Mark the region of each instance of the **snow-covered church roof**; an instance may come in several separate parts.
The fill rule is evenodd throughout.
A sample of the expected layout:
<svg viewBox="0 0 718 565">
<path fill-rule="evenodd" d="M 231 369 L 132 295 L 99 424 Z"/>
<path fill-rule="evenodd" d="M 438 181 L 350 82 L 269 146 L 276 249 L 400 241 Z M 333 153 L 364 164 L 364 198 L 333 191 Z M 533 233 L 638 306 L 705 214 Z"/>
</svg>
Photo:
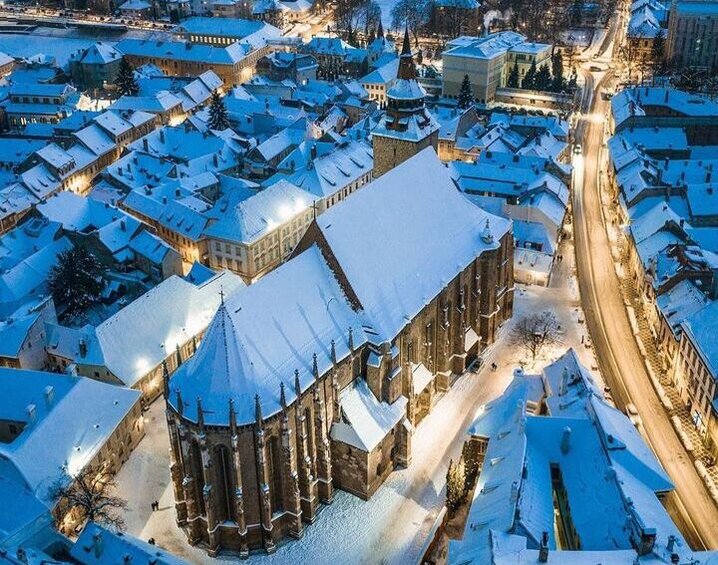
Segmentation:
<svg viewBox="0 0 718 565">
<path fill-rule="evenodd" d="M 207 424 L 229 425 L 229 398 L 233 399 L 239 426 L 255 420 L 255 395 L 259 395 L 264 418 L 280 411 L 280 385 L 284 383 L 287 402 L 291 404 L 296 398 L 294 383 L 297 370 L 302 393 L 314 383 L 313 357 L 316 353 L 317 373 L 322 374 L 332 365 L 331 346 L 333 340 L 337 361 L 349 355 L 349 327 L 355 347 L 365 343 L 361 316 L 352 309 L 318 248 L 314 246 L 256 282 L 243 289 L 224 302 L 211 324 L 196 354 L 178 369 L 171 382 L 170 403 L 191 420 L 197 421 L 197 398 L 201 397 L 204 419 Z M 178 407 L 178 389 L 184 405 Z"/>
<path fill-rule="evenodd" d="M 349 354 L 349 327 L 355 348 L 369 341 L 380 343 L 392 340 L 447 284 L 487 249 L 495 249 L 510 228 L 510 221 L 490 215 L 469 202 L 455 189 L 448 172 L 431 148 L 427 149 L 354 194 L 350 199 L 319 216 L 316 221 L 322 236 L 322 251 L 316 243 L 249 287 L 244 288 L 228 299 L 213 320 L 196 355 L 175 372 L 169 401 L 190 420 L 197 420 L 197 400 L 200 396 L 206 424 L 228 425 L 229 399 L 233 398 L 238 424 L 248 424 L 255 420 L 255 395 L 259 395 L 263 418 L 280 411 L 280 385 L 284 383 L 287 404 L 294 402 L 295 369 L 303 392 L 315 381 L 313 357 L 316 353 L 316 375 L 323 375 L 332 364 L 332 341 L 338 362 Z M 323 253 L 333 254 L 331 270 Z M 177 390 L 183 403 L 179 407 Z"/>
<path fill-rule="evenodd" d="M 456 276 L 484 251 L 498 247 L 500 238 L 510 230 L 510 221 L 490 214 L 466 200 L 456 189 L 445 166 L 441 163 L 432 148 L 427 148 L 371 183 L 342 204 L 329 210 L 317 218 L 318 225 L 374 329 L 384 341 L 394 338 L 405 324 L 413 318 Z M 481 236 L 488 220 L 493 240 L 486 242 Z"/>
</svg>

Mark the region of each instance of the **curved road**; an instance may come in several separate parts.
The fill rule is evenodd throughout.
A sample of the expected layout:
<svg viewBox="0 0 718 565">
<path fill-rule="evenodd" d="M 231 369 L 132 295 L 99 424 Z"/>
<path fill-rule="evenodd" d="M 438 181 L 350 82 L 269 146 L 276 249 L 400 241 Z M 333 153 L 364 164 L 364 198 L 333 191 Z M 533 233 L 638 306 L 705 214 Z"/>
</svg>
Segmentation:
<svg viewBox="0 0 718 565">
<path fill-rule="evenodd" d="M 577 128 L 576 138 L 582 141 L 584 157 L 577 159 L 574 188 L 572 192 L 577 270 L 580 292 L 587 323 L 601 371 L 612 390 L 613 397 L 620 408 L 631 402 L 636 406 L 643 420 L 644 434 L 676 486 L 666 501 L 666 505 L 692 548 L 697 550 L 718 548 L 718 511 L 678 437 L 653 387 L 634 337 L 623 300 L 602 215 L 598 179 L 604 120 L 607 103 L 596 94 L 611 80 L 607 74 L 596 85 L 591 73 L 584 71 L 586 82 L 581 107 L 583 116 Z"/>
</svg>

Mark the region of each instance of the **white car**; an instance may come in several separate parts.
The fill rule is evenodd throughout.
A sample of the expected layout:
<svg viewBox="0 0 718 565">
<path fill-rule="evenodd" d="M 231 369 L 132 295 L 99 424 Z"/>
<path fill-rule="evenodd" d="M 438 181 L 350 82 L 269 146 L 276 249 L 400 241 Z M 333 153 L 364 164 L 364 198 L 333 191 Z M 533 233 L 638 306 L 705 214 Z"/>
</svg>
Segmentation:
<svg viewBox="0 0 718 565">
<path fill-rule="evenodd" d="M 642 421 L 637 409 L 634 404 L 630 403 L 626 405 L 625 410 L 626 414 L 631 422 L 637 428 L 642 427 Z"/>
<path fill-rule="evenodd" d="M 579 155 L 582 153 L 582 148 L 581 144 L 577 143 L 574 146 L 574 154 Z"/>
</svg>

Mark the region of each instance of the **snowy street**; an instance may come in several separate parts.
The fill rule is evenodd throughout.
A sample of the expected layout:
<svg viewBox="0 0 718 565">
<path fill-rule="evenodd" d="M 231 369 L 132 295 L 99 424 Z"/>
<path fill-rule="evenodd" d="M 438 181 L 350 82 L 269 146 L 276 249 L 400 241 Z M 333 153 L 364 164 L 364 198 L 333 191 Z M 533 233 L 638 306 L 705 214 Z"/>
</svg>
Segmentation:
<svg viewBox="0 0 718 565">
<path fill-rule="evenodd" d="M 319 547 L 326 563 L 415 563 L 419 558 L 427 537 L 444 503 L 444 483 L 449 458 L 458 456 L 465 438 L 464 434 L 479 407 L 501 394 L 511 379 L 512 371 L 527 355 L 518 348 L 508 343 L 509 326 L 527 312 L 554 310 L 565 334 L 562 345 L 542 353 L 535 366 L 540 367 L 559 356 L 568 347 L 575 347 L 587 367 L 595 366 L 592 352 L 580 344 L 585 325 L 578 322 L 580 313 L 572 262 L 572 250 L 561 249 L 566 259 L 555 264 L 550 288 L 517 287 L 514 319 L 502 329 L 500 338 L 484 355 L 484 365 L 479 374 L 467 373 L 461 376 L 418 427 L 413 438 L 413 459 L 409 468 L 395 471 L 368 502 L 341 491 L 336 492 L 334 503 L 324 508 L 316 522 L 305 529 L 303 540 L 284 543 L 274 555 L 257 554 L 250 559 L 254 563 L 302 563 L 314 560 L 316 554 L 309 547 Z M 195 563 L 212 563 L 237 560 L 233 557 L 209 558 L 202 549 L 188 546 L 184 533 L 175 526 L 172 489 L 169 481 L 167 436 L 163 413 L 164 401 L 158 400 L 147 414 L 147 435 L 118 475 L 121 495 L 128 500 L 127 522 L 128 532 L 144 539 L 154 537 L 159 545 Z M 154 500 L 160 501 L 160 510 L 152 513 L 150 506 Z M 490 369 L 492 361 L 499 365 L 495 372 Z M 529 372 L 535 367 L 529 364 L 525 369 Z"/>
</svg>

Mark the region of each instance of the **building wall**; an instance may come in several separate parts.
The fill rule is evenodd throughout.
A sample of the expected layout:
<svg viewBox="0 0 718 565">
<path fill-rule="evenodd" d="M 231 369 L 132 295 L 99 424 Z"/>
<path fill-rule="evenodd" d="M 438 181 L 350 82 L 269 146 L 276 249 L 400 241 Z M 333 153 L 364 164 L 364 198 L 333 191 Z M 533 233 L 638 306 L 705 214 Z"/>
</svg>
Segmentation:
<svg viewBox="0 0 718 565">
<path fill-rule="evenodd" d="M 386 137 L 375 134 L 372 139 L 373 143 L 374 165 L 374 170 L 373 175 L 375 179 L 416 154 L 423 149 L 432 146 L 436 151 L 438 147 L 438 131 L 425 138 L 417 142 L 408 141 L 392 137 Z"/>
<path fill-rule="evenodd" d="M 485 59 L 474 57 L 464 57 L 446 53 L 442 56 L 443 66 L 443 95 L 454 98 L 458 97 L 465 74 L 469 76 L 475 100 L 481 103 L 485 103 L 493 100 L 496 90 L 501 85 L 501 77 L 506 59 L 505 52 L 491 59 Z"/>
<path fill-rule="evenodd" d="M 84 63 L 80 61 L 70 61 L 70 69 L 73 79 L 85 88 L 102 88 L 107 84 L 113 84 L 118 75 L 121 59 L 114 60 L 105 64 L 91 63 Z"/>
<path fill-rule="evenodd" d="M 211 238 L 207 239 L 207 250 L 209 257 L 209 266 L 213 269 L 228 269 L 238 274 L 247 282 L 252 282 L 281 264 L 290 255 L 303 235 L 313 218 L 313 212 L 310 207 L 299 214 L 258 239 L 250 242 L 232 242 Z"/>
<path fill-rule="evenodd" d="M 718 375 L 714 375 L 702 357 L 698 347 L 693 342 L 688 332 L 684 331 L 681 336 L 681 340 L 678 350 L 674 382 L 680 393 L 683 400 L 689 404 L 692 418 L 698 432 L 704 439 L 708 448 L 714 456 L 718 456 L 718 429 L 716 425 L 716 416 L 712 401 L 716 396 L 716 384 Z"/>
<path fill-rule="evenodd" d="M 666 56 L 669 63 L 678 67 L 704 67 L 710 69 L 718 68 L 718 20 L 712 3 L 705 3 L 706 11 L 691 10 L 690 14 L 683 13 L 673 5 L 668 15 L 668 31 L 666 45 Z M 684 2 L 694 6 L 701 4 L 698 2 Z"/>
<path fill-rule="evenodd" d="M 408 465 L 411 460 L 411 427 L 400 422 L 369 454 L 330 438 L 331 424 L 340 418 L 340 392 L 358 378 L 364 379 L 376 397 L 391 404 L 404 394 L 408 399 L 406 419 L 416 424 L 428 409 L 421 409 L 422 398 L 414 395 L 409 364 L 421 361 L 436 375 L 430 387 L 438 392 L 448 390 L 452 375 L 464 372 L 467 360 L 464 344 L 464 329 L 470 325 L 481 338 L 480 349 L 494 341 L 496 328 L 513 314 L 513 240 L 510 232 L 502 238 L 497 249 L 482 253 L 457 276 L 390 342 L 380 346 L 366 344 L 338 362 L 324 375 L 315 374 L 315 384 L 305 391 L 295 389 L 298 399 L 266 419 L 259 413 L 254 423 L 237 426 L 228 406 L 228 425 L 208 425 L 188 419 L 173 406 L 184 406 L 181 396 L 169 400 L 167 413 L 171 452 L 171 470 L 178 524 L 186 529 L 191 544 L 201 543 L 212 556 L 223 550 L 239 551 L 243 556 L 256 547 L 272 552 L 281 538 L 301 536 L 305 525 L 314 521 L 319 504 L 331 502 L 334 488 L 342 488 L 364 498 L 370 497 L 397 465 Z M 367 367 L 370 352 L 381 359 L 378 367 Z M 166 383 L 165 395 L 171 394 Z"/>
</svg>

